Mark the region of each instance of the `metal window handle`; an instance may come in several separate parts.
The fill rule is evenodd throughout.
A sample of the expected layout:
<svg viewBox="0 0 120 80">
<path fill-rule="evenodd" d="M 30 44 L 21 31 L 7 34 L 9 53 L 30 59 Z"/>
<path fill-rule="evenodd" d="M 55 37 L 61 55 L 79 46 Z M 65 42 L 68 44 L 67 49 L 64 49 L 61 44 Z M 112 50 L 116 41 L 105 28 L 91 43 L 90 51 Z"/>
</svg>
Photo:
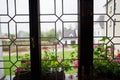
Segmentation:
<svg viewBox="0 0 120 80">
<path fill-rule="evenodd" d="M 34 38 L 31 38 L 32 44 L 33 49 L 35 47 Z"/>
</svg>

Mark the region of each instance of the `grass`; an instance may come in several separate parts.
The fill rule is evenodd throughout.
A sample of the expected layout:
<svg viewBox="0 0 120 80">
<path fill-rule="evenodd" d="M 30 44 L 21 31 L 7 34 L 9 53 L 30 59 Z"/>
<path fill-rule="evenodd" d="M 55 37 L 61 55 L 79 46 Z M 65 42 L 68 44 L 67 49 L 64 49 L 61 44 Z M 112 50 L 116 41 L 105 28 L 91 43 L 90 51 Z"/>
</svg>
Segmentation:
<svg viewBox="0 0 120 80">
<path fill-rule="evenodd" d="M 10 58 L 7 56 L 5 56 L 3 57 L 4 61 L 4 69 L 5 67 L 4 71 L 4 75 L 10 75 L 11 74 L 14 75 L 14 71 L 16 68 L 16 67 L 20 65 L 20 61 L 17 61 L 17 57 L 15 56 L 11 56 Z M 13 65 L 14 65 L 14 66 L 13 67 Z M 12 73 L 10 73 L 10 72 L 11 72 Z"/>
<path fill-rule="evenodd" d="M 15 56 L 17 55 L 14 55 L 9 58 L 8 56 L 4 56 L 4 69 L 5 67 L 4 72 L 5 75 L 10 75 L 10 71 L 12 76 L 13 74 L 14 76 L 14 70 L 15 70 L 17 66 L 18 68 L 21 64 L 20 65 L 20 61 L 22 57 L 23 56 L 25 55 L 21 55 L 17 57 Z M 64 56 L 62 52 L 58 52 L 57 55 L 57 56 L 61 56 L 65 59 L 70 59 L 71 53 L 74 53 L 74 51 L 65 51 L 64 54 Z M 77 72 L 77 69 L 72 68 L 72 69 L 67 71 L 67 72 L 64 73 L 68 74 L 73 74 Z M 78 56 L 76 54 L 73 56 Z M 43 53 L 43 55 L 44 55 L 44 54 Z M 14 66 L 13 67 L 13 65 L 14 65 Z"/>
</svg>

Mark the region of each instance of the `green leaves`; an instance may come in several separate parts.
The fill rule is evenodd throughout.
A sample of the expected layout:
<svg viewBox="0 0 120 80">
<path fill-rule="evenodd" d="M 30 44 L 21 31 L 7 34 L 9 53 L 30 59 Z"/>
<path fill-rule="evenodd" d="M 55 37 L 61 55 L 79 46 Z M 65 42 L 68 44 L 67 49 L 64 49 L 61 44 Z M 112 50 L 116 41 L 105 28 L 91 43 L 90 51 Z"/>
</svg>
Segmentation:
<svg viewBox="0 0 120 80">
<path fill-rule="evenodd" d="M 108 37 L 102 37 L 102 39 L 98 41 L 101 41 L 101 44 L 95 45 L 96 47 L 94 49 L 94 58 L 100 58 L 98 57 L 105 59 L 107 59 L 108 54 L 112 54 L 111 51 L 113 47 L 112 45 L 111 45 L 106 44 L 105 46 L 105 41 L 109 39 Z"/>
<path fill-rule="evenodd" d="M 114 48 L 115 47 L 111 44 L 109 44 L 109 42 L 105 44 L 106 40 L 109 40 L 109 37 L 104 37 L 100 40 L 99 40 L 101 44 L 96 45 L 98 46 L 95 45 L 94 50 L 94 62 L 93 60 L 94 68 L 94 76 L 99 76 L 97 77 L 101 76 L 104 77 L 104 75 L 107 79 L 112 80 L 119 80 L 120 79 L 119 75 L 120 77 L 120 72 L 119 74 L 120 70 L 120 68 L 118 67 L 120 64 L 120 63 L 115 62 L 115 58 L 114 60 L 115 57 L 114 57 L 112 52 Z"/>
<path fill-rule="evenodd" d="M 98 41 L 100 41 L 105 42 L 106 40 L 110 38 L 111 37 L 102 37 L 102 39 Z"/>
</svg>

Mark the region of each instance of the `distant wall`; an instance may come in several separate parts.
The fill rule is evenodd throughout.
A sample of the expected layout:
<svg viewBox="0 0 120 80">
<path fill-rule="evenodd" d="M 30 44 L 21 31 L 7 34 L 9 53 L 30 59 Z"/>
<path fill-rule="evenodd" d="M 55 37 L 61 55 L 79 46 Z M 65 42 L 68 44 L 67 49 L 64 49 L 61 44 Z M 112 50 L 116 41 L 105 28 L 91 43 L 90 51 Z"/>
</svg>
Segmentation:
<svg viewBox="0 0 120 80">
<path fill-rule="evenodd" d="M 0 46 L 0 68 L 3 68 L 3 61 L 2 63 L 3 58 L 3 54 L 2 47 Z M 0 69 L 0 80 L 4 75 L 4 70 L 2 69 Z M 1 24 L 0 26 L 0 36 L 1 38 Z M 2 44 L 2 40 L 0 38 L 0 44 L 1 46 Z"/>
<path fill-rule="evenodd" d="M 2 47 L 0 47 L 0 61 L 4 60 L 3 59 L 3 56 Z M 2 69 L 0 69 L 0 80 L 4 75 L 4 70 Z M 0 68 L 3 68 L 3 62 L 0 62 Z M 0 43 L 1 45 L 1 41 L 0 39 Z"/>
</svg>

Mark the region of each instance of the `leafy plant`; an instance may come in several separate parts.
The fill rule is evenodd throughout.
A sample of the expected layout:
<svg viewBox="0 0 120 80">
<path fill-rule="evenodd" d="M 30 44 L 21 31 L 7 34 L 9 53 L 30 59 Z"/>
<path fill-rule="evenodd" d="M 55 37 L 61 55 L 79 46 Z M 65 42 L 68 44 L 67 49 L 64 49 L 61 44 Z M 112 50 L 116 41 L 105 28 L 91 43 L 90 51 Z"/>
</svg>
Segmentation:
<svg viewBox="0 0 120 80">
<path fill-rule="evenodd" d="M 93 48 L 94 52 L 94 62 L 93 60 L 94 68 L 94 75 L 96 78 L 101 77 L 103 77 L 103 80 L 105 76 L 106 77 L 110 80 L 118 80 L 120 77 L 119 78 L 120 74 L 119 71 L 120 73 L 120 67 L 118 67 L 120 64 L 120 59 L 119 61 L 120 58 L 118 58 L 119 55 L 115 57 L 113 55 L 115 54 L 112 53 L 113 47 L 112 45 L 108 46 L 110 45 L 107 46 L 105 43 L 106 40 L 110 40 L 109 39 L 108 37 L 104 37 L 99 41 L 103 44 L 94 45 L 94 50 Z"/>
<path fill-rule="evenodd" d="M 59 55 L 58 57 L 57 54 L 56 54 L 52 51 L 48 49 L 46 49 L 42 54 L 41 62 L 42 74 L 42 75 L 46 75 L 48 73 L 52 73 L 56 72 L 65 71 L 72 70 L 73 63 L 72 63 L 76 58 L 75 59 L 76 55 L 76 51 L 75 53 L 74 51 L 70 53 L 70 57 L 69 58 L 71 59 L 65 59 L 61 56 Z M 30 71 L 31 65 L 30 60 L 30 56 L 28 55 L 26 55 L 18 58 L 22 59 L 21 60 L 21 64 L 15 71 L 15 73 L 18 73 L 22 71 Z"/>
</svg>

